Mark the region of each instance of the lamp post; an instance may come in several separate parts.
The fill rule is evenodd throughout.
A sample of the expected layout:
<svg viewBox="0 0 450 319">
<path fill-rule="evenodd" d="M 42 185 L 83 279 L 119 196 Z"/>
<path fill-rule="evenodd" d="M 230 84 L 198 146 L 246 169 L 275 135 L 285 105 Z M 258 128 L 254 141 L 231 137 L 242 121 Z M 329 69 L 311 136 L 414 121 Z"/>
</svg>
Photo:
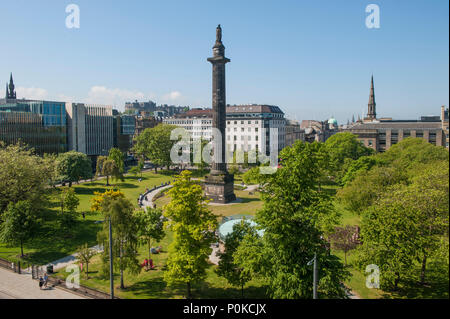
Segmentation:
<svg viewBox="0 0 450 319">
<path fill-rule="evenodd" d="M 318 299 L 317 294 L 317 284 L 318 278 L 317 259 L 317 253 L 315 253 L 313 259 L 306 264 L 310 267 L 313 263 L 313 299 Z"/>
<path fill-rule="evenodd" d="M 109 216 L 109 247 L 110 267 L 110 298 L 113 299 L 114 299 L 114 288 L 113 269 L 113 263 L 112 246 L 112 242 L 113 238 L 112 237 L 112 233 L 111 216 Z"/>
</svg>

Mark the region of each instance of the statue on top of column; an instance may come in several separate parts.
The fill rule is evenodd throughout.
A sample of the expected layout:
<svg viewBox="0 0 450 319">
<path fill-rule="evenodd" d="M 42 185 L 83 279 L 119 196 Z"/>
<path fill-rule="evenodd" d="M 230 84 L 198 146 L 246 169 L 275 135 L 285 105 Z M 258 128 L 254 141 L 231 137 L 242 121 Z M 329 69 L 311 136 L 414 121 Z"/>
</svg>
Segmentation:
<svg viewBox="0 0 450 319">
<path fill-rule="evenodd" d="M 217 42 L 221 43 L 222 41 L 222 30 L 220 24 L 219 24 L 216 30 L 216 42 Z"/>
</svg>

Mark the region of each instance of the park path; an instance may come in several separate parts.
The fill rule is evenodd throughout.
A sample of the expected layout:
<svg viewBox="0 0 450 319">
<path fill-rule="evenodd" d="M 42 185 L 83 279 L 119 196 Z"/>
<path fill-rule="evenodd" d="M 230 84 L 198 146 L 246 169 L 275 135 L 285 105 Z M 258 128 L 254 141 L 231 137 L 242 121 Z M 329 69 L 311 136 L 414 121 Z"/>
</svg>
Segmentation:
<svg viewBox="0 0 450 319">
<path fill-rule="evenodd" d="M 143 207 L 154 207 L 153 199 L 155 195 L 162 191 L 162 190 L 167 189 L 172 187 L 172 185 L 167 185 L 169 186 L 162 187 L 154 190 L 148 193 L 142 202 Z M 211 255 L 209 256 L 209 260 L 214 264 L 218 265 L 219 259 L 216 255 L 218 249 L 215 245 L 210 246 L 213 248 Z"/>
<path fill-rule="evenodd" d="M 143 208 L 144 207 L 149 207 L 154 208 L 153 198 L 159 193 L 164 190 L 172 187 L 172 185 L 166 185 L 168 186 L 161 187 L 151 191 L 148 193 L 147 194 L 142 201 Z"/>
<path fill-rule="evenodd" d="M 77 253 L 65 257 L 49 263 L 43 267 L 45 268 L 50 265 L 53 265 L 53 269 L 56 270 L 64 268 L 76 262 L 77 260 Z M 102 247 L 98 245 L 95 246 L 90 248 L 96 251 L 96 253 L 99 253 L 103 251 Z"/>
<path fill-rule="evenodd" d="M 18 274 L 8 270 L 0 268 L 0 299 L 86 299 L 83 297 L 61 289 L 50 287 L 46 289 L 40 290 L 37 280 L 33 280 L 31 274 Z"/>
</svg>

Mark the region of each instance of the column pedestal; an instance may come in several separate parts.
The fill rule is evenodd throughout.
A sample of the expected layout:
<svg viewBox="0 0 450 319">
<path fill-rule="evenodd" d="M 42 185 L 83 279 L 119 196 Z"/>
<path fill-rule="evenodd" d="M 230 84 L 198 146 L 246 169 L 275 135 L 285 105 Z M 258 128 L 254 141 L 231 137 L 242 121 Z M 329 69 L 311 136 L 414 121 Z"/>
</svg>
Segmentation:
<svg viewBox="0 0 450 319">
<path fill-rule="evenodd" d="M 209 198 L 215 203 L 220 203 L 225 204 L 236 200 L 236 197 L 234 193 L 234 175 L 227 173 L 222 173 L 218 175 L 210 175 L 206 176 L 205 181 L 205 195 Z"/>
</svg>

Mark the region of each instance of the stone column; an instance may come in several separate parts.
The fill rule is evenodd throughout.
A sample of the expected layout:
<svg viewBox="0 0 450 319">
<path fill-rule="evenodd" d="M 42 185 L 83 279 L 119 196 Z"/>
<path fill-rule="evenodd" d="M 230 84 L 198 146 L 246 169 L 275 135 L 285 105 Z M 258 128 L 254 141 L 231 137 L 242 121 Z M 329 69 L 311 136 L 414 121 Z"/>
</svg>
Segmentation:
<svg viewBox="0 0 450 319">
<path fill-rule="evenodd" d="M 213 57 L 207 59 L 212 65 L 213 72 L 212 95 L 213 119 L 212 127 L 213 131 L 214 155 L 212 166 L 211 174 L 205 178 L 205 194 L 215 202 L 220 203 L 227 203 L 236 199 L 234 192 L 234 176 L 227 172 L 226 163 L 226 110 L 226 96 L 225 73 L 225 64 L 231 61 L 225 57 L 225 48 L 222 42 L 222 30 L 219 24 L 216 31 L 216 41 L 213 50 Z M 214 136 L 215 128 L 220 134 L 220 140 L 218 140 L 219 136 Z"/>
</svg>

